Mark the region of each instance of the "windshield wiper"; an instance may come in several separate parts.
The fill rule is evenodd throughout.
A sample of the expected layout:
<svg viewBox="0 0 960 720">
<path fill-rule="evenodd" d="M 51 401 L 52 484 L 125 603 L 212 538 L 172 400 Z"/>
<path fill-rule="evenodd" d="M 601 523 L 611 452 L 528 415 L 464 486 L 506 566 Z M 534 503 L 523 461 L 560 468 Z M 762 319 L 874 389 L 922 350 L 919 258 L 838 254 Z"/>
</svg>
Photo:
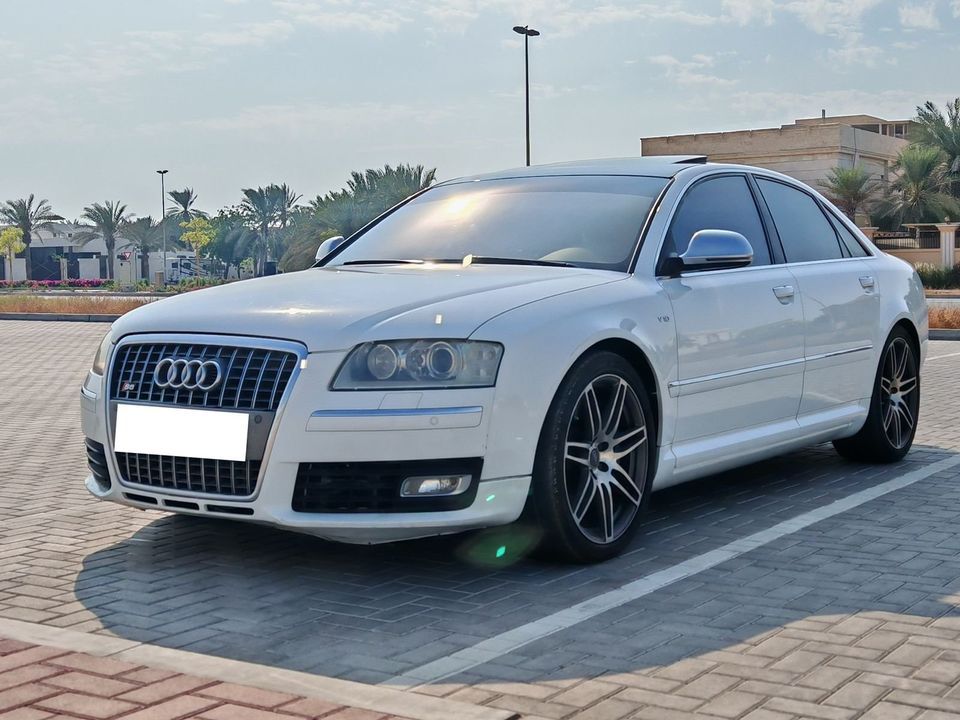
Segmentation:
<svg viewBox="0 0 960 720">
<path fill-rule="evenodd" d="M 352 260 L 342 263 L 343 266 L 358 265 L 400 264 L 423 264 L 424 260 L 404 259 L 361 259 L 359 260 Z"/>
<path fill-rule="evenodd" d="M 469 264 L 491 264 L 510 265 L 533 266 L 564 267 L 576 267 L 575 265 L 566 262 L 535 259 L 504 257 L 474 255 L 466 257 L 470 258 Z M 455 259 L 447 259 L 433 260 L 430 262 L 445 263 L 464 263 L 466 258 L 461 260 Z"/>
</svg>

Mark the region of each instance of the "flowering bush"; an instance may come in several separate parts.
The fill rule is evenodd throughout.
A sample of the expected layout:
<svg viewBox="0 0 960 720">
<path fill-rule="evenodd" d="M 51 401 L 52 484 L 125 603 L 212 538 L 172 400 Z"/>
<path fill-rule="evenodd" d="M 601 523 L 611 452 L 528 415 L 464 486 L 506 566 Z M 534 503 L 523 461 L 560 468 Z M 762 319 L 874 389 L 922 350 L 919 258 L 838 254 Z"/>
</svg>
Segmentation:
<svg viewBox="0 0 960 720">
<path fill-rule="evenodd" d="M 97 289 L 107 291 L 131 290 L 139 292 L 180 293 L 223 284 L 229 282 L 220 278 L 208 277 L 195 277 L 181 280 L 177 283 L 172 283 L 165 287 L 161 285 L 154 285 L 144 280 L 139 280 L 133 285 L 119 283 L 115 280 L 93 279 L 45 280 L 0 280 L 0 289 L 14 289 L 35 290 L 52 289 Z"/>
<path fill-rule="evenodd" d="M 101 288 L 109 283 L 101 279 L 69 279 L 67 280 L 4 280 L 0 281 L 0 288 L 25 288 L 34 289 L 57 288 Z"/>
</svg>

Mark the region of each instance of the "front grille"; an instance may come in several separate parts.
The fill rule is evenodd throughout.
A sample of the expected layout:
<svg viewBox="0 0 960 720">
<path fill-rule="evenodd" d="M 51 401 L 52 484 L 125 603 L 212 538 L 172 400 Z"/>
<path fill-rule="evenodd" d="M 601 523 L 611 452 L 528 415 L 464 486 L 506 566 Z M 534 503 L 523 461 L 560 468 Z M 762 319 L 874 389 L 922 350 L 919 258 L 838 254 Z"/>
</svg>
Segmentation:
<svg viewBox="0 0 960 720">
<path fill-rule="evenodd" d="M 104 490 L 111 488 L 111 482 L 107 466 L 104 446 L 86 437 L 85 442 L 88 466 L 97 483 Z"/>
<path fill-rule="evenodd" d="M 131 343 L 120 346 L 113 362 L 110 387 L 112 400 L 207 408 L 224 408 L 257 411 L 275 411 L 298 362 L 298 355 L 284 350 L 223 345 L 179 343 Z M 219 359 L 223 367 L 223 381 L 209 392 L 158 388 L 152 380 L 158 362 L 166 357 L 203 360 Z"/>
<path fill-rule="evenodd" d="M 311 513 L 387 513 L 445 511 L 465 509 L 471 505 L 475 499 L 482 466 L 481 457 L 449 460 L 425 461 L 338 463 L 303 463 L 299 465 L 292 503 L 293 511 Z M 415 498 L 400 496 L 400 487 L 405 478 L 414 477 L 466 474 L 473 476 L 469 489 L 459 495 Z"/>
<path fill-rule="evenodd" d="M 261 460 L 233 461 L 116 452 L 116 456 L 120 474 L 125 482 L 154 488 L 241 497 L 251 495 L 255 489 L 261 465 Z"/>
</svg>

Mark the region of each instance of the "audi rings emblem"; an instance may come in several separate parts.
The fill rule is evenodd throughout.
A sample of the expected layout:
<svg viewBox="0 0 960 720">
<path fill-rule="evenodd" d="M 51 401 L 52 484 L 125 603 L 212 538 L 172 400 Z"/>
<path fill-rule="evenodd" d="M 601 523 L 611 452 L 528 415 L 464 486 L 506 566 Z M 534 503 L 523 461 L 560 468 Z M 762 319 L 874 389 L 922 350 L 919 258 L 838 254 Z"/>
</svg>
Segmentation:
<svg viewBox="0 0 960 720">
<path fill-rule="evenodd" d="M 186 390 L 207 392 L 217 387 L 222 379 L 222 367 L 218 361 L 212 359 L 208 360 L 176 358 L 166 357 L 159 361 L 153 374 L 153 381 L 156 386 L 163 389 Z"/>
</svg>

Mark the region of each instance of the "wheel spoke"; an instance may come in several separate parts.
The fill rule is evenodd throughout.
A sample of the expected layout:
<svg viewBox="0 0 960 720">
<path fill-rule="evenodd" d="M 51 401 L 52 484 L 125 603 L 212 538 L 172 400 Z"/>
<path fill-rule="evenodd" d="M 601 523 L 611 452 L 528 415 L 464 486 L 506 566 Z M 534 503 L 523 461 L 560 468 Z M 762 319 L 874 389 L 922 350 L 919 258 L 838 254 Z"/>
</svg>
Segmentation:
<svg viewBox="0 0 960 720">
<path fill-rule="evenodd" d="M 915 390 L 917 385 L 917 377 L 912 377 L 907 379 L 901 380 L 899 391 L 902 398 Z"/>
<path fill-rule="evenodd" d="M 604 430 L 605 434 L 610 435 L 614 434 L 622 421 L 623 410 L 629 388 L 626 382 L 621 379 L 616 389 L 607 419 L 604 426 Z"/>
<path fill-rule="evenodd" d="M 595 437 L 600 433 L 602 426 L 602 415 L 599 403 L 593 383 L 592 383 L 584 390 L 583 397 L 587 407 L 588 419 L 590 424 L 591 436 Z"/>
<path fill-rule="evenodd" d="M 896 363 L 895 377 L 899 380 L 902 378 L 906 370 L 909 349 L 904 341 L 895 343 L 895 348 L 898 344 L 902 350 Z"/>
<path fill-rule="evenodd" d="M 889 378 L 885 376 L 881 376 L 880 382 L 882 391 L 888 395 L 892 394 L 892 390 L 893 380 Z"/>
<path fill-rule="evenodd" d="M 893 411 L 892 425 L 894 436 L 894 444 L 897 448 L 901 447 L 901 438 L 902 434 L 900 414 L 894 406 Z"/>
<path fill-rule="evenodd" d="M 889 433 L 890 426 L 894 416 L 895 412 L 895 408 L 892 402 L 887 406 L 883 419 L 883 425 L 884 431 Z"/>
<path fill-rule="evenodd" d="M 620 464 L 611 465 L 610 472 L 610 479 L 611 485 L 615 487 L 635 506 L 639 506 L 642 496 L 642 492 L 627 471 Z"/>
<path fill-rule="evenodd" d="M 892 381 L 896 376 L 895 369 L 896 371 L 895 348 L 894 344 L 891 344 L 888 348 L 884 360 L 884 371 L 883 376 L 888 378 Z"/>
<path fill-rule="evenodd" d="M 908 406 L 904 402 L 897 405 L 897 411 L 902 419 L 906 424 L 908 432 L 913 429 L 914 421 L 912 414 Z"/>
<path fill-rule="evenodd" d="M 613 440 L 611 447 L 612 454 L 614 459 L 618 460 L 632 453 L 646 442 L 647 437 L 645 424 L 639 427 Z M 631 444 L 627 448 L 617 450 L 622 444 L 632 440 Z"/>
<path fill-rule="evenodd" d="M 604 541 L 608 542 L 613 539 L 614 531 L 614 506 L 612 493 L 608 487 L 598 485 L 599 504 L 602 520 L 602 524 Z"/>
<path fill-rule="evenodd" d="M 591 445 L 587 443 L 568 441 L 566 447 L 565 459 L 585 466 L 590 468 L 589 456 Z"/>
<path fill-rule="evenodd" d="M 592 503 L 597 491 L 597 484 L 594 477 L 591 473 L 587 478 L 582 489 L 577 502 L 574 507 L 574 515 L 578 523 L 582 521 Z"/>
</svg>

